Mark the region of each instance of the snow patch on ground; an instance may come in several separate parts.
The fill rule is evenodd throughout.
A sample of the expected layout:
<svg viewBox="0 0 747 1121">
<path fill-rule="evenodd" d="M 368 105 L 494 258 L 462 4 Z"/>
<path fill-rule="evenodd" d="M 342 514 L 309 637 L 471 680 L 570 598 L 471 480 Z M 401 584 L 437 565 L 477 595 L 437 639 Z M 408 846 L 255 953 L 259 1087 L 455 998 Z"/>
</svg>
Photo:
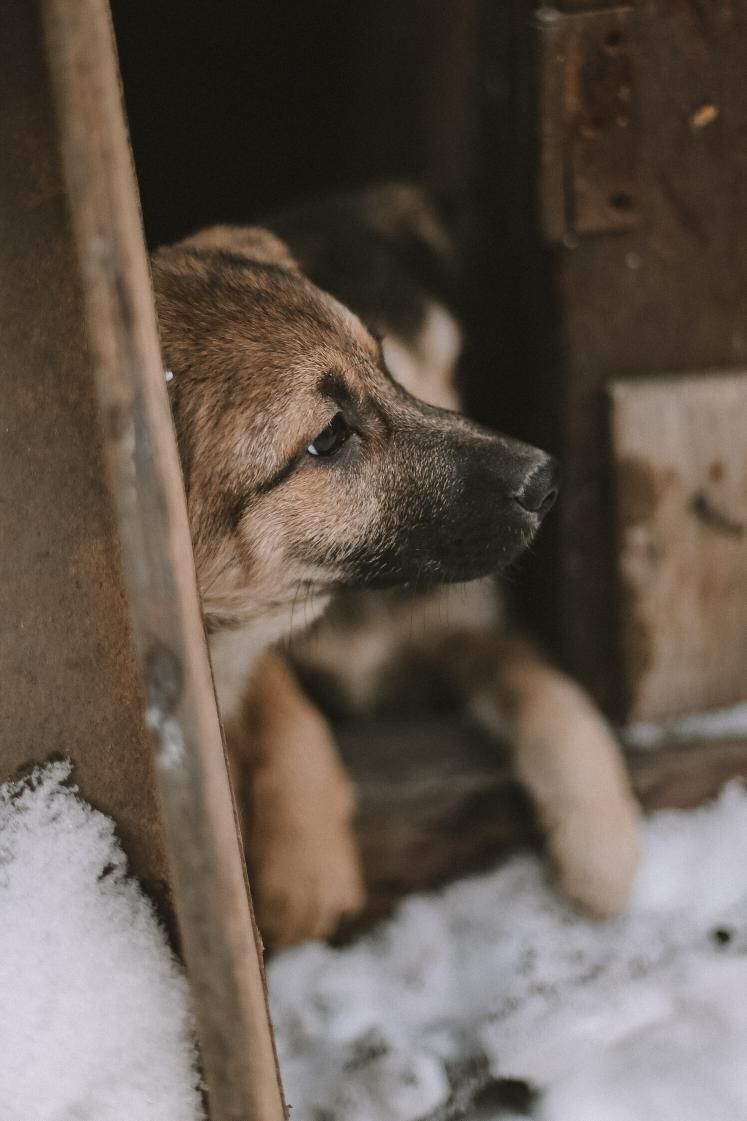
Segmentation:
<svg viewBox="0 0 747 1121">
<path fill-rule="evenodd" d="M 664 744 L 681 743 L 685 744 L 694 740 L 709 739 L 717 740 L 743 736 L 747 733 L 747 703 L 743 702 L 729 707 L 675 718 L 657 723 L 637 722 L 628 725 L 621 730 L 621 737 L 627 746 L 637 750 L 654 749 Z"/>
<path fill-rule="evenodd" d="M 391 921 L 342 951 L 315 943 L 276 958 L 268 969 L 281 1064 L 294 1121 L 455 1121 L 521 1121 L 747 1121 L 747 792 L 732 784 L 713 805 L 696 811 L 659 813 L 646 826 L 644 861 L 629 914 L 602 926 L 581 919 L 547 887 L 541 862 L 520 855 L 495 873 L 457 883 L 439 894 L 410 898 Z M 62 763 L 37 769 L 29 779 L 0 786 L 0 1121 L 203 1121 L 186 983 L 148 901 L 131 878 L 111 821 L 84 803 L 69 784 L 70 765 Z M 497 1103 L 508 1086 L 507 1107 Z"/>
<path fill-rule="evenodd" d="M 409 899 L 392 920 L 348 948 L 337 950 L 316 943 L 285 954 L 270 963 L 269 978 L 281 1067 L 294 1121 L 407 1121 L 428 1117 L 516 1118 L 516 1112 L 461 1107 L 488 1078 L 526 1081 L 535 1093 L 522 1115 L 547 1121 L 747 1121 L 747 792 L 734 784 L 712 805 L 693 812 L 659 812 L 646 826 L 644 859 L 629 914 L 600 925 L 580 918 L 547 887 L 539 860 L 522 855 L 494 873 L 458 883 L 438 894 Z"/>
<path fill-rule="evenodd" d="M 136 883 L 127 877 L 126 862 L 111 820 L 84 803 L 69 784 L 70 763 L 59 763 L 35 770 L 29 779 L 0 787 L 0 1121 L 200 1121 L 204 1116 L 198 1086 L 187 985 L 151 906 Z"/>
</svg>

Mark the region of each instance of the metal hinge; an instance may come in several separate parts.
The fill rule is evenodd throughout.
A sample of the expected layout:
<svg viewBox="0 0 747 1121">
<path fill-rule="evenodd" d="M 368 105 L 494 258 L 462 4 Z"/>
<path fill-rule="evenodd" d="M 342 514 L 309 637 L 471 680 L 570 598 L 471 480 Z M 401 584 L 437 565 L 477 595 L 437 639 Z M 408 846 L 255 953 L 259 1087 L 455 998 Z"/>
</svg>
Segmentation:
<svg viewBox="0 0 747 1121">
<path fill-rule="evenodd" d="M 637 143 L 632 58 L 633 6 L 620 6 L 568 14 L 543 6 L 536 15 L 539 33 L 540 191 L 541 222 L 546 239 L 554 243 L 594 234 L 635 229 L 639 219 L 637 188 Z"/>
</svg>

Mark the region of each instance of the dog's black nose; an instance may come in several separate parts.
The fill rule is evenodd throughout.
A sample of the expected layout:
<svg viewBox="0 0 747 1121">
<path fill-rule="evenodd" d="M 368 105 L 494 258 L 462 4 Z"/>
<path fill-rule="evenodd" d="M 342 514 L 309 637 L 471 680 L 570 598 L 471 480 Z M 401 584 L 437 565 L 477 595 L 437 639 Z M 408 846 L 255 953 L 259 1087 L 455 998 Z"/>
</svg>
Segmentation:
<svg viewBox="0 0 747 1121">
<path fill-rule="evenodd" d="M 530 471 L 520 490 L 514 496 L 515 500 L 526 510 L 542 517 L 550 510 L 557 497 L 560 478 L 560 470 L 558 462 L 550 456 L 546 456 L 541 463 Z"/>
</svg>

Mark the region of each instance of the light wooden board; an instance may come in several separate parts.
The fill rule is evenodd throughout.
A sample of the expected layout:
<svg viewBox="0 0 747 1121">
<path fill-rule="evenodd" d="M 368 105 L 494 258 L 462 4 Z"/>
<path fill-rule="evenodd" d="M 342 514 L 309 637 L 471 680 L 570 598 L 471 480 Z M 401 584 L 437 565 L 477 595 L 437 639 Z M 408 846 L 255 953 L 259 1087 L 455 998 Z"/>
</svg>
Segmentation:
<svg viewBox="0 0 747 1121">
<path fill-rule="evenodd" d="M 173 898 L 192 996 L 211 1121 L 285 1121 L 286 1116 L 268 1013 L 259 939 L 254 922 L 200 612 L 183 487 L 160 355 L 153 301 L 107 0 L 39 0 L 58 121 L 58 137 L 67 186 L 67 200 L 77 252 L 77 269 L 91 354 L 92 370 L 118 535 L 137 666 L 142 680 Z"/>
<path fill-rule="evenodd" d="M 716 372 L 614 383 L 611 390 L 611 430 L 618 538 L 617 563 L 621 651 L 630 715 L 637 719 L 653 719 L 735 703 L 747 697 L 747 372 Z"/>
</svg>

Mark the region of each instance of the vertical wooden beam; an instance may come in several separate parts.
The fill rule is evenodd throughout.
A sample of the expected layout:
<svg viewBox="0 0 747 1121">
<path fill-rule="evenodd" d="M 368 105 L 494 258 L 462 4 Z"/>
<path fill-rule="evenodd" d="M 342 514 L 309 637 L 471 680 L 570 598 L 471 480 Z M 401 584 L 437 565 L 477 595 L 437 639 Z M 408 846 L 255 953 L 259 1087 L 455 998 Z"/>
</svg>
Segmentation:
<svg viewBox="0 0 747 1121">
<path fill-rule="evenodd" d="M 106 0 L 43 0 L 42 9 L 59 119 L 59 133 L 80 270 L 106 454 L 118 521 L 135 643 L 145 685 L 147 722 L 152 733 L 167 852 L 172 871 L 175 905 L 193 994 L 212 1121 L 282 1121 L 285 1112 L 268 1013 L 258 937 L 252 914 L 201 619 L 182 482 L 164 380 L 130 150 L 127 141 L 110 16 Z"/>
</svg>

